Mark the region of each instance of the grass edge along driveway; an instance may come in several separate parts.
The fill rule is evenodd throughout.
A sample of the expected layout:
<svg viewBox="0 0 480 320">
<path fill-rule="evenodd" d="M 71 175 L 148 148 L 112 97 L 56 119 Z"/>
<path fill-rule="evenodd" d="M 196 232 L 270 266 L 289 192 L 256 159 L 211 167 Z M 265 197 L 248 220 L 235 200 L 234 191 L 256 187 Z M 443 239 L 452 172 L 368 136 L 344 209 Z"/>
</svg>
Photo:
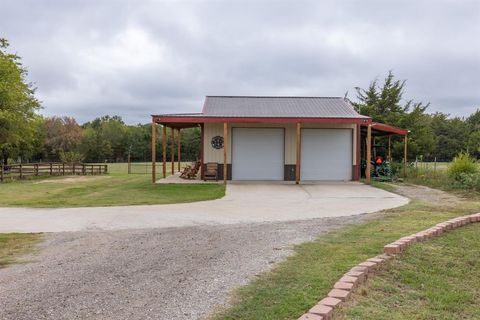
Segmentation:
<svg viewBox="0 0 480 320">
<path fill-rule="evenodd" d="M 133 205 L 147 205 L 181 203 L 219 199 L 225 195 L 225 185 L 219 184 L 152 184 L 149 175 L 113 174 L 98 176 L 71 176 L 37 179 L 0 184 L 0 206 L 30 207 L 45 208 L 74 207 L 118 206 Z"/>
<path fill-rule="evenodd" d="M 329 233 L 312 242 L 303 243 L 294 247 L 295 254 L 289 257 L 271 270 L 254 279 L 248 284 L 235 290 L 231 300 L 231 306 L 226 309 L 215 312 L 210 318 L 215 320 L 224 319 L 261 319 L 265 320 L 296 319 L 321 299 L 326 296 L 338 279 L 354 265 L 380 253 L 384 245 L 401 237 L 427 228 L 435 224 L 453 217 L 478 212 L 480 204 L 477 200 L 464 201 L 448 207 L 443 203 L 431 204 L 417 200 L 413 201 L 407 205 L 378 214 L 365 223 L 349 226 Z M 416 308 L 426 307 L 420 305 Z"/>
<path fill-rule="evenodd" d="M 480 319 L 480 225 L 476 223 L 454 230 L 434 239 L 411 246 L 399 257 L 389 262 L 388 267 L 385 271 L 371 278 L 353 294 L 349 302 L 336 312 L 334 319 L 389 319 L 393 320 L 412 319 Z"/>
</svg>

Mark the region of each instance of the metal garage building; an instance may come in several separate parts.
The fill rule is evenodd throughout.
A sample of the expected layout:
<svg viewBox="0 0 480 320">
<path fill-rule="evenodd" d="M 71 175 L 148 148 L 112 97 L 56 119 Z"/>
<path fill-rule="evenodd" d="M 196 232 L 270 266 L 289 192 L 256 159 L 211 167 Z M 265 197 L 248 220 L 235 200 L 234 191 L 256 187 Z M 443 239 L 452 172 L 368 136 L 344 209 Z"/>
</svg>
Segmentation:
<svg viewBox="0 0 480 320">
<path fill-rule="evenodd" d="M 349 100 L 338 97 L 281 97 L 237 96 L 206 96 L 202 113 L 186 114 L 168 114 L 152 116 L 153 124 L 163 124 L 165 133 L 166 127 L 179 130 L 194 126 L 200 126 L 202 130 L 201 161 L 203 169 L 204 163 L 218 163 L 220 179 L 229 180 L 267 180 L 304 181 L 315 181 L 334 180 L 339 181 L 358 180 L 360 176 L 360 150 L 363 127 L 380 135 L 401 134 L 406 136 L 408 131 L 381 124 L 374 124 L 371 119 L 356 112 Z"/>
</svg>

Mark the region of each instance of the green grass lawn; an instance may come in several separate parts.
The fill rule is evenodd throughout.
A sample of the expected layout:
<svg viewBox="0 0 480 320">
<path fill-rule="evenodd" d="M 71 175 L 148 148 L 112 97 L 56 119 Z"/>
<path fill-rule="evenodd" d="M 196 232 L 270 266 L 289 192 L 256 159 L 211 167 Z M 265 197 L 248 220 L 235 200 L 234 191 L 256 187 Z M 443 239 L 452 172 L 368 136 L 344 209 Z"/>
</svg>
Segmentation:
<svg viewBox="0 0 480 320">
<path fill-rule="evenodd" d="M 332 232 L 314 241 L 301 244 L 294 248 L 295 254 L 276 266 L 273 270 L 263 274 L 251 281 L 248 285 L 238 288 L 233 295 L 231 307 L 213 314 L 210 319 L 260 319 L 265 320 L 296 319 L 321 299 L 326 296 L 338 279 L 353 266 L 382 252 L 383 246 L 403 236 L 417 232 L 449 218 L 479 211 L 480 201 L 473 200 L 463 202 L 454 207 L 446 207 L 442 204 L 434 205 L 414 201 L 403 207 L 390 210 L 365 223 L 346 227 Z M 461 281 L 460 286 L 469 285 L 475 286 L 478 298 L 479 282 L 468 282 L 468 278 L 464 281 L 457 277 L 456 281 Z M 450 245 L 457 249 L 465 244 L 452 234 Z M 419 300 L 416 308 L 429 309 L 423 305 L 431 303 L 427 300 Z M 472 250 L 480 251 L 480 244 L 471 242 Z M 424 265 L 418 267 L 428 269 L 432 266 L 424 261 Z M 451 256 L 451 261 L 457 260 L 457 256 Z M 450 292 L 445 292 L 446 296 L 455 294 Z M 389 317 L 378 317 L 375 319 L 385 319 Z M 417 319 L 414 317 L 406 317 L 405 319 Z M 451 289 L 445 285 L 445 290 Z M 480 315 L 480 308 L 476 310 Z M 437 319 L 431 317 L 427 319 Z M 364 319 L 360 317 L 355 319 Z"/>
<path fill-rule="evenodd" d="M 36 179 L 0 184 L 0 206 L 50 207 L 79 207 L 125 205 L 158 204 L 180 203 L 216 199 L 225 195 L 225 186 L 217 184 L 174 184 L 152 185 L 150 175 L 140 174 L 120 174 L 112 173 L 107 175 L 91 176 L 60 177 Z"/>
<path fill-rule="evenodd" d="M 30 252 L 32 248 L 41 238 L 41 234 L 27 234 L 11 233 L 9 234 L 0 234 L 0 269 L 16 261 L 15 260 L 16 256 Z"/>
<path fill-rule="evenodd" d="M 456 230 L 443 235 L 433 240 L 412 246 L 399 258 L 390 263 L 388 270 L 374 277 L 358 290 L 349 303 L 345 305 L 336 315 L 334 319 L 388 319 L 392 320 L 415 319 L 480 319 L 480 224 L 476 223 Z"/>
</svg>

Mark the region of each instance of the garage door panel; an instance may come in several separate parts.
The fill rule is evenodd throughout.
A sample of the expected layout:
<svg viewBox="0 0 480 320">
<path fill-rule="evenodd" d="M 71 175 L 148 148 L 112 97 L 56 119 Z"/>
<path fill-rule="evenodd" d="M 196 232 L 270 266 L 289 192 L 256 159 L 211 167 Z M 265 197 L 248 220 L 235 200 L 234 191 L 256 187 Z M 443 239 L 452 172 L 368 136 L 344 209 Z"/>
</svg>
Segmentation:
<svg viewBox="0 0 480 320">
<path fill-rule="evenodd" d="M 284 170 L 284 129 L 280 128 L 232 128 L 232 179 L 237 180 L 283 180 Z"/>
<path fill-rule="evenodd" d="M 348 129 L 302 129 L 301 152 L 301 180 L 352 180 L 352 130 Z"/>
</svg>

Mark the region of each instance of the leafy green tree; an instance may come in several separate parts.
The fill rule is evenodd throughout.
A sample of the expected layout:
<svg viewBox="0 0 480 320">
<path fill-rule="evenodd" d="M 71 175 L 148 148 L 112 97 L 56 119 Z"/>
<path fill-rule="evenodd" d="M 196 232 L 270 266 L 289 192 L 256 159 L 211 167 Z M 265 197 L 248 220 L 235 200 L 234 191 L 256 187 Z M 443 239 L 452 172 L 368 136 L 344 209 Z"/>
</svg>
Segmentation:
<svg viewBox="0 0 480 320">
<path fill-rule="evenodd" d="M 74 118 L 68 117 L 52 117 L 46 119 L 44 123 L 45 147 L 46 153 L 51 160 L 61 160 L 60 154 L 68 152 L 78 152 L 78 148 L 83 138 L 83 130 L 77 123 Z"/>
<path fill-rule="evenodd" d="M 384 123 L 404 128 L 410 130 L 409 139 L 408 157 L 411 158 L 421 154 L 425 157 L 430 157 L 432 153 L 434 140 L 430 125 L 430 116 L 425 113 L 429 105 L 410 100 L 402 104 L 403 95 L 406 81 L 395 80 L 391 70 L 380 86 L 377 79 L 373 80 L 367 90 L 356 87 L 358 102 L 354 104 L 360 113 L 371 117 L 373 121 Z M 397 137 L 393 137 L 393 159 L 401 160 L 403 156 L 403 141 Z M 386 144 L 386 138 L 377 138 L 379 144 Z"/>
<path fill-rule="evenodd" d="M 7 40 L 0 38 L 0 156 L 5 164 L 9 158 L 27 156 L 34 138 L 34 126 L 32 126 L 36 116 L 35 112 L 40 108 L 40 102 L 34 97 L 35 89 L 32 84 L 26 82 L 27 70 L 21 63 L 20 57 L 7 51 L 9 44 Z"/>
<path fill-rule="evenodd" d="M 466 121 L 469 128 L 470 134 L 467 142 L 467 146 L 468 150 L 471 154 L 477 158 L 480 158 L 480 109 L 477 109 L 476 112 L 469 116 Z"/>
<path fill-rule="evenodd" d="M 404 91 L 405 81 L 395 80 L 392 71 L 390 70 L 381 87 L 378 83 L 378 79 L 372 81 L 367 90 L 357 87 L 356 89 L 359 102 L 354 104 L 356 106 L 359 113 L 372 117 L 373 121 L 392 124 L 393 125 L 399 125 L 399 123 L 406 110 L 412 102 L 409 102 L 406 107 L 401 105 L 402 96 Z"/>
</svg>

